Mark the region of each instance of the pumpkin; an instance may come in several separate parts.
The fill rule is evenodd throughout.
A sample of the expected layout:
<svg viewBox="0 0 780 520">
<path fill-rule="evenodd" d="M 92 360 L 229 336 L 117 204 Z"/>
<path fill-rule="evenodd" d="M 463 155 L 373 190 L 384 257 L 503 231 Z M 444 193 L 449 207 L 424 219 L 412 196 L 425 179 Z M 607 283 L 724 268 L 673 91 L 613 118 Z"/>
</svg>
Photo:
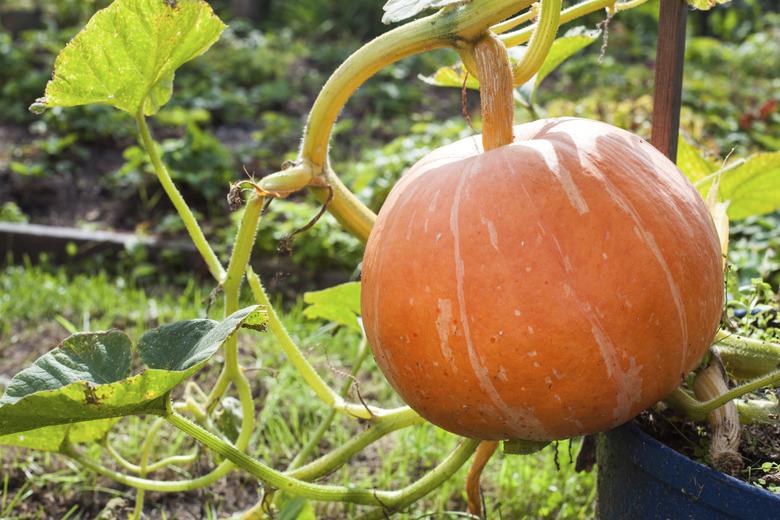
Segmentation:
<svg viewBox="0 0 780 520">
<path fill-rule="evenodd" d="M 639 136 L 604 123 L 578 118 L 544 119 L 514 128 L 514 143 L 484 152 L 478 135 L 435 150 L 413 166 L 394 187 L 380 212 L 367 244 L 363 263 L 361 304 L 366 332 L 379 367 L 403 400 L 429 421 L 459 435 L 486 440 L 515 439 L 547 441 L 607 430 L 627 421 L 674 390 L 704 355 L 718 327 L 723 303 L 723 275 L 719 239 L 704 200 L 673 163 Z"/>
</svg>

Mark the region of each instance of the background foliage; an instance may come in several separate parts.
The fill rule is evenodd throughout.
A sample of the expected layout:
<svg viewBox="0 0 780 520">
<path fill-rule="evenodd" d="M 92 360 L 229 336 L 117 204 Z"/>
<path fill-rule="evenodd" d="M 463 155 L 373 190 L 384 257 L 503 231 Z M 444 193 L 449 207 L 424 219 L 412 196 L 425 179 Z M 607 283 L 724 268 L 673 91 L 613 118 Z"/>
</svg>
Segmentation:
<svg viewBox="0 0 780 520">
<path fill-rule="evenodd" d="M 332 70 L 362 43 L 383 31 L 381 1 L 263 0 L 249 3 L 248 18 L 230 14 L 242 2 L 212 1 L 213 7 L 231 25 L 211 52 L 180 69 L 173 100 L 154 121 L 164 157 L 185 196 L 205 220 L 208 234 L 226 244 L 239 214 L 231 214 L 225 201 L 228 183 L 249 174 L 258 177 L 277 170 L 283 161 L 294 157 L 308 107 Z M 38 118 L 26 109 L 43 91 L 56 54 L 105 0 L 5 0 L 0 7 L 0 221 L 45 223 L 179 236 L 184 232 L 150 171 L 148 159 L 137 144 L 132 119 L 104 106 L 50 111 Z M 0 274 L 0 382 L 66 335 L 69 327 L 95 331 L 115 326 L 133 334 L 171 320 L 198 317 L 211 289 L 200 275 L 150 267 L 145 251 L 136 250 L 117 261 L 56 267 L 44 261 L 37 268 L 14 257 Z M 689 21 L 682 122 L 683 136 L 711 162 L 780 150 L 780 75 L 780 15 L 774 0 L 739 0 L 706 12 L 692 12 Z M 335 170 L 376 210 L 403 171 L 431 149 L 473 132 L 461 113 L 461 92 L 433 87 L 418 78 L 458 59 L 444 50 L 407 60 L 378 75 L 360 90 L 338 122 L 332 156 Z M 612 18 L 603 38 L 563 64 L 542 82 L 533 110 L 541 116 L 575 115 L 600 119 L 649 136 L 657 1 Z M 257 241 L 258 257 L 285 288 L 303 282 L 321 287 L 354 276 L 363 249 L 328 216 L 296 242 L 291 254 L 277 251 L 281 238 L 306 223 L 317 210 L 316 202 L 300 196 L 272 204 Z M 593 515 L 593 475 L 574 475 L 566 444 L 531 458 L 496 458 L 486 472 L 488 508 L 507 517 L 574 518 Z M 40 454 L 3 451 L 0 517 L 59 513 L 91 519 L 113 495 L 123 499 L 124 493 L 67 464 Z M 265 361 L 254 370 L 260 427 L 254 455 L 283 466 L 322 416 L 273 345 L 262 342 L 242 347 Z M 780 276 L 780 217 L 774 213 L 740 222 L 732 228 L 731 317 L 747 333 L 763 318 L 752 309 L 774 309 Z M 393 486 L 398 474 L 416 474 L 451 447 L 439 431 L 431 427 L 402 433 L 354 466 L 330 477 L 333 482 Z M 337 381 L 356 352 L 357 335 L 305 318 L 301 301 L 288 301 L 288 324 L 311 352 L 315 363 Z M 164 510 L 186 512 L 198 501 L 197 518 L 251 504 L 257 493 L 250 481 L 238 476 L 196 500 L 157 497 L 153 516 Z M 462 508 L 462 474 L 419 506 L 418 513 Z M 365 396 L 391 402 L 394 398 L 373 365 L 360 385 Z M 120 445 L 131 451 L 138 443 L 139 419 L 128 420 Z M 327 441 L 335 446 L 356 433 L 357 426 L 343 423 Z M 467 107 L 479 127 L 477 97 L 469 93 Z M 34 497 L 53 490 L 56 502 L 42 507 Z M 597 12 L 582 21 L 591 30 L 605 18 Z M 336 518 L 345 512 L 323 505 L 319 514 Z M 98 489 L 94 504 L 83 499 L 83 489 Z M 532 112 L 518 106 L 518 121 L 534 119 Z"/>
</svg>

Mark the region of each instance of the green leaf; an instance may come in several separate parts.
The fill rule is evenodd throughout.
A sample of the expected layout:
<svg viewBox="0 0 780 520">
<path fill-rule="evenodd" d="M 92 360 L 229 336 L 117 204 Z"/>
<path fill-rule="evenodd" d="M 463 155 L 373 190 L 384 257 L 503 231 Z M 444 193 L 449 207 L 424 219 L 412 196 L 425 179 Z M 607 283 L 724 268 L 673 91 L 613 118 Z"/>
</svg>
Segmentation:
<svg viewBox="0 0 780 520">
<path fill-rule="evenodd" d="M 534 89 L 538 88 L 542 81 L 555 69 L 565 61 L 578 52 L 591 44 L 598 39 L 601 33 L 599 30 L 589 30 L 583 26 L 579 26 L 569 30 L 562 36 L 556 39 L 553 43 L 549 53 L 539 70 L 533 79 Z"/>
<path fill-rule="evenodd" d="M 476 77 L 470 74 L 466 77 L 467 72 L 461 62 L 452 66 L 448 66 L 440 68 L 431 76 L 426 76 L 420 75 L 419 78 L 426 83 L 434 86 L 447 87 L 462 88 L 464 84 L 464 79 L 466 82 L 466 88 L 474 90 L 479 90 L 479 82 Z"/>
<path fill-rule="evenodd" d="M 221 403 L 221 407 L 214 416 L 213 420 L 216 427 L 226 438 L 235 443 L 240 434 L 240 428 L 243 421 L 243 410 L 240 400 L 229 396 L 222 399 Z"/>
<path fill-rule="evenodd" d="M 143 107 L 144 115 L 153 115 L 171 99 L 174 73 L 181 65 L 204 53 L 217 41 L 225 26 L 213 12 L 209 4 L 202 0 L 115 0 L 110 6 L 97 12 L 82 31 L 69 43 L 56 59 L 53 78 L 47 85 L 45 95 L 30 108 L 37 112 L 43 108 L 60 106 L 64 107 L 91 104 L 108 104 L 134 115 Z"/>
<path fill-rule="evenodd" d="M 320 318 L 341 324 L 359 332 L 362 330 L 358 320 L 361 312 L 360 307 L 360 283 L 355 282 L 338 285 L 324 290 L 304 293 L 304 302 L 310 305 L 304 311 L 304 315 L 311 319 Z"/>
<path fill-rule="evenodd" d="M 677 165 L 680 170 L 686 175 L 691 182 L 696 182 L 719 170 L 719 164 L 702 156 L 696 148 L 684 138 L 680 136 L 678 144 Z"/>
<path fill-rule="evenodd" d="M 130 369 L 132 344 L 127 335 L 119 331 L 77 334 L 69 337 L 57 348 L 37 359 L 32 366 L 17 374 L 10 382 L 0 400 L 0 405 L 14 404 L 31 394 L 49 390 L 56 390 L 72 382 L 78 381 L 91 386 L 112 383 L 128 377 Z"/>
<path fill-rule="evenodd" d="M 730 202 L 728 210 L 728 215 L 731 220 L 740 220 L 750 216 L 766 214 L 780 209 L 780 151 L 770 153 L 762 153 L 751 156 L 740 165 L 725 171 L 720 182 L 719 199 Z M 708 189 L 708 186 L 699 186 L 700 191 Z"/>
<path fill-rule="evenodd" d="M 258 310 L 259 306 L 250 306 L 235 313 L 218 323 L 212 320 L 192 320 L 178 322 L 160 327 L 144 334 L 138 342 L 138 351 L 142 359 L 150 368 L 169 371 L 188 371 L 200 366 L 213 355 L 224 342 L 243 325 L 249 328 L 260 328 L 265 322 L 266 313 Z"/>
<path fill-rule="evenodd" d="M 0 446 L 4 445 L 21 447 L 43 451 L 59 451 L 62 444 L 66 438 L 73 444 L 97 442 L 103 438 L 119 419 L 105 419 L 101 420 L 51 426 L 7 435 L 0 436 Z"/>
<path fill-rule="evenodd" d="M 567 59 L 592 43 L 599 37 L 600 31 L 590 31 L 583 27 L 575 27 L 554 41 L 549 53 L 537 74 L 522 87 L 527 97 L 532 96 L 544 78 Z M 462 88 L 465 79 L 467 89 L 479 90 L 479 81 L 471 74 L 466 81 L 466 70 L 461 62 L 455 65 L 440 68 L 431 76 L 420 76 L 421 80 L 434 86 Z M 515 47 L 508 50 L 513 67 L 522 57 L 525 51 L 525 47 Z"/>
<path fill-rule="evenodd" d="M 42 356 L 29 368 L 22 371 L 12 379 L 0 401 L 0 437 L 18 446 L 20 438 L 9 435 L 49 427 L 140 414 L 164 415 L 167 411 L 167 393 L 182 381 L 196 373 L 226 340 L 242 326 L 260 329 L 266 315 L 253 306 L 235 313 L 221 322 L 206 320 L 191 320 L 162 327 L 144 335 L 137 346 L 142 357 L 150 368 L 137 375 L 128 377 L 131 361 L 131 342 L 124 333 L 116 331 L 79 334 L 66 339 L 61 346 Z M 62 441 L 68 431 L 55 428 L 34 433 L 36 444 L 43 443 L 49 446 L 58 439 Z M 76 432 L 80 436 L 97 435 L 95 428 Z"/>
<path fill-rule="evenodd" d="M 526 455 L 535 453 L 541 450 L 549 444 L 549 441 L 537 441 L 515 440 L 503 441 L 503 453 L 509 455 Z"/>
<path fill-rule="evenodd" d="M 304 499 L 299 497 L 295 497 L 286 501 L 281 507 L 276 520 L 316 520 L 316 516 L 315 511 L 311 503 Z"/>
<path fill-rule="evenodd" d="M 709 10 L 718 5 L 727 3 L 731 0 L 687 0 L 688 4 L 693 7 L 700 10 Z"/>
<path fill-rule="evenodd" d="M 385 14 L 382 19 L 382 23 L 389 24 L 405 20 L 411 18 L 428 9 L 433 9 L 455 4 L 462 4 L 470 2 L 472 0 L 388 0 L 384 7 Z"/>
</svg>

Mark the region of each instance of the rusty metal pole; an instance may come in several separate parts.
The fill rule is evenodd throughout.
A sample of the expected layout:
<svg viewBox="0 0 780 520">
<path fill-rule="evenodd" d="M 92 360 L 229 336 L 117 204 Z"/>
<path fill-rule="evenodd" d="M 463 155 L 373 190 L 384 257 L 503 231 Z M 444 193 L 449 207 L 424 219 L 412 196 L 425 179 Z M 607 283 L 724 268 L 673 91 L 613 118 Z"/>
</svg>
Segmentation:
<svg viewBox="0 0 780 520">
<path fill-rule="evenodd" d="M 656 59 L 651 143 L 674 162 L 676 163 L 680 116 L 686 25 L 688 6 L 686 0 L 660 0 L 660 10 Z"/>
</svg>

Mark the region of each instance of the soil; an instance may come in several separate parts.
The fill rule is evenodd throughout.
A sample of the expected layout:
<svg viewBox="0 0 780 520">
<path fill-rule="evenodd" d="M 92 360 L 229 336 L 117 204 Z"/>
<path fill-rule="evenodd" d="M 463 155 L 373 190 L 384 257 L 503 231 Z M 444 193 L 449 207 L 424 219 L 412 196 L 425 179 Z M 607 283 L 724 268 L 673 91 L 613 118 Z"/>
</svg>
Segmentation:
<svg viewBox="0 0 780 520">
<path fill-rule="evenodd" d="M 16 519 L 64 518 L 74 507 L 78 513 L 77 518 L 87 518 L 126 519 L 133 510 L 135 499 L 135 493 L 107 479 L 97 478 L 95 482 L 90 484 L 92 492 L 77 485 L 72 487 L 64 486 L 55 479 L 32 489 L 36 500 L 21 500 L 13 510 Z M 147 493 L 144 511 L 146 518 L 162 518 L 164 513 L 169 518 L 188 520 L 198 520 L 209 517 L 216 510 L 223 516 L 243 511 L 253 506 L 259 497 L 259 491 L 255 480 L 238 472 L 234 472 L 207 488 L 191 492 L 171 493 Z M 27 482 L 26 474 L 43 471 L 38 464 L 44 462 L 28 452 L 26 459 L 29 463 L 26 468 L 8 466 L 8 460 L 25 460 L 20 450 L 10 449 L 0 454 L 0 472 L 9 477 L 8 486 L 11 496 Z M 72 463 L 61 457 L 49 457 L 46 461 L 46 472 L 53 475 L 68 468 Z M 193 471 L 206 473 L 209 469 L 193 467 Z M 172 472 L 166 478 L 177 478 Z"/>
<path fill-rule="evenodd" d="M 671 448 L 691 459 L 710 466 L 708 451 L 710 432 L 707 423 L 696 423 L 676 414 L 669 408 L 661 410 L 656 409 L 646 410 L 635 420 L 644 431 Z M 769 462 L 780 464 L 780 424 L 754 424 L 742 427 L 739 451 L 744 463 L 744 469 L 733 476 L 745 482 L 763 487 L 780 485 L 780 472 L 766 474 L 760 469 L 763 463 Z"/>
<path fill-rule="evenodd" d="M 114 198 L 110 200 L 101 178 L 105 172 L 117 170 L 124 162 L 121 149 L 108 147 L 90 147 L 84 157 L 69 157 L 74 163 L 75 175 L 51 173 L 32 179 L 18 174 L 8 173 L 0 175 L 0 203 L 14 201 L 33 222 L 46 225 L 69 225 L 79 222 L 99 223 L 102 229 L 121 229 L 126 227 L 128 217 L 141 206 L 130 201 L 118 201 Z M 14 158 L 25 145 L 34 139 L 23 129 L 16 127 L 0 127 L 0 167 L 7 160 Z"/>
</svg>

